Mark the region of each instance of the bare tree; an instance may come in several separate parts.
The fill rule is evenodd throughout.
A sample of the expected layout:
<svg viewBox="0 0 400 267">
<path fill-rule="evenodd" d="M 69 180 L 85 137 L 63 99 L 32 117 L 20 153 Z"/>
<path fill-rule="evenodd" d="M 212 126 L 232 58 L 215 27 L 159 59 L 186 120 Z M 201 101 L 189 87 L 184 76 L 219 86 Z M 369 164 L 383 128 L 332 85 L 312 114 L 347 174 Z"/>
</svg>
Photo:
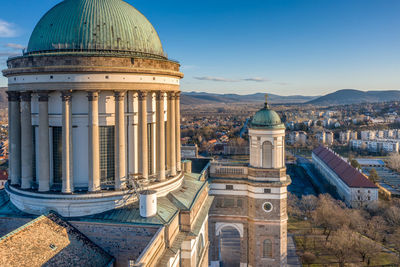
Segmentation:
<svg viewBox="0 0 400 267">
<path fill-rule="evenodd" d="M 344 226 L 348 226 L 350 223 L 349 218 L 346 213 L 344 209 L 335 202 L 330 196 L 326 195 L 320 195 L 318 205 L 313 214 L 313 221 L 315 225 L 323 228 L 326 236 L 326 241 L 329 239 L 331 232 L 337 230 Z"/>
<path fill-rule="evenodd" d="M 308 195 L 302 197 L 299 203 L 299 207 L 301 211 L 302 211 L 307 218 L 311 218 L 312 212 L 316 209 L 318 205 L 317 203 L 318 199 L 313 195 Z"/>
<path fill-rule="evenodd" d="M 383 240 L 385 235 L 385 232 L 388 228 L 386 221 L 380 216 L 375 216 L 368 220 L 365 230 L 366 235 L 374 240 L 379 242 Z"/>
<path fill-rule="evenodd" d="M 398 153 L 394 153 L 390 154 L 390 155 L 388 159 L 388 165 L 390 168 L 395 170 L 398 171 L 400 170 L 400 154 Z"/>
<path fill-rule="evenodd" d="M 400 208 L 399 208 L 395 206 L 389 206 L 385 211 L 384 216 L 386 220 L 390 226 L 399 226 L 400 228 Z"/>
<path fill-rule="evenodd" d="M 333 233 L 332 236 L 331 240 L 327 243 L 327 247 L 334 255 L 338 261 L 340 267 L 344 267 L 346 263 L 350 261 L 353 255 L 353 248 L 355 239 L 355 235 L 353 231 L 346 227 L 343 227 Z"/>
<path fill-rule="evenodd" d="M 369 266 L 371 261 L 371 258 L 377 253 L 381 250 L 381 247 L 374 241 L 364 236 L 360 235 L 356 235 L 355 241 L 354 244 L 354 250 L 360 255 L 363 262 L 367 263 L 367 266 Z"/>
</svg>

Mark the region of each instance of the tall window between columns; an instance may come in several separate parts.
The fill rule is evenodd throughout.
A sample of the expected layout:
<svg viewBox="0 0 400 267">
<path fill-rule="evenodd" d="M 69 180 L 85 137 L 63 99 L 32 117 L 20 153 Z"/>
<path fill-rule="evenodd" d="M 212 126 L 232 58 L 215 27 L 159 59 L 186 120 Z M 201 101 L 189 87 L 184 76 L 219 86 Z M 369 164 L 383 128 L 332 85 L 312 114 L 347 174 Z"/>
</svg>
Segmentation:
<svg viewBox="0 0 400 267">
<path fill-rule="evenodd" d="M 99 126 L 100 152 L 100 173 L 101 185 L 104 187 L 110 186 L 114 186 L 115 178 L 115 156 L 114 158 L 115 151 L 114 126 Z"/>
<path fill-rule="evenodd" d="M 56 184 L 61 184 L 62 182 L 62 127 L 52 127 L 52 132 L 53 136 L 52 141 L 53 139 L 53 183 Z"/>
</svg>

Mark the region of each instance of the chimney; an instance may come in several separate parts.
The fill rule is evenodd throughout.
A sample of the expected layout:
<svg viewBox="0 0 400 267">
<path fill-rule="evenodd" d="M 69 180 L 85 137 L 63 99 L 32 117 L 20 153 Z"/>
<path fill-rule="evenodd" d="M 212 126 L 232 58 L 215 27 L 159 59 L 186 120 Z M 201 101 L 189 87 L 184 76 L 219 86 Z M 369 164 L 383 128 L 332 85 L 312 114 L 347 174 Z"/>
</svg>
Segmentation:
<svg viewBox="0 0 400 267">
<path fill-rule="evenodd" d="M 139 193 L 139 194 L 140 216 L 146 218 L 154 216 L 157 214 L 157 192 L 153 190 L 144 190 Z"/>
</svg>

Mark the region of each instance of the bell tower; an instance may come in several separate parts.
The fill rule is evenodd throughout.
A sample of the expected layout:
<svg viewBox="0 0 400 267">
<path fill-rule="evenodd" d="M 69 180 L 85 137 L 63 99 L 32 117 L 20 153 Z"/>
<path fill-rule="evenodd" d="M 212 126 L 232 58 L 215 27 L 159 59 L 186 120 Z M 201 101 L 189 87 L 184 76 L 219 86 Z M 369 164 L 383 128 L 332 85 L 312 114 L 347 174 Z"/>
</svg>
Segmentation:
<svg viewBox="0 0 400 267">
<path fill-rule="evenodd" d="M 287 265 L 287 187 L 291 182 L 290 177 L 286 175 L 284 146 L 285 132 L 285 127 L 279 116 L 268 104 L 268 97 L 266 96 L 265 105 L 253 117 L 249 125 L 249 135 L 250 155 L 249 162 L 241 164 L 234 162 L 212 162 L 210 170 L 210 192 L 215 198 L 209 216 L 209 230 L 211 246 L 210 253 L 211 266 L 236 266 L 240 267 L 249 266 L 270 267 Z"/>
</svg>

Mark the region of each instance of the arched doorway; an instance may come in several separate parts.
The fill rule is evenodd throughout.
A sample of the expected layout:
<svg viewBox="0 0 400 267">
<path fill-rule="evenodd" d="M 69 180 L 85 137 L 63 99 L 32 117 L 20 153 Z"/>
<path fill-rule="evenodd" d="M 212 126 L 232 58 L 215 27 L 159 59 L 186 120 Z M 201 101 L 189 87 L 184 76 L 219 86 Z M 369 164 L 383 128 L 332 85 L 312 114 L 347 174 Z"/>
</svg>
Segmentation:
<svg viewBox="0 0 400 267">
<path fill-rule="evenodd" d="M 265 168 L 272 168 L 272 143 L 269 141 L 265 141 L 262 145 L 262 167 Z"/>
<path fill-rule="evenodd" d="M 240 234 L 237 229 L 231 226 L 227 226 L 222 228 L 220 232 L 219 238 L 219 254 L 220 262 L 222 267 L 240 267 L 241 249 L 241 241 Z"/>
</svg>

